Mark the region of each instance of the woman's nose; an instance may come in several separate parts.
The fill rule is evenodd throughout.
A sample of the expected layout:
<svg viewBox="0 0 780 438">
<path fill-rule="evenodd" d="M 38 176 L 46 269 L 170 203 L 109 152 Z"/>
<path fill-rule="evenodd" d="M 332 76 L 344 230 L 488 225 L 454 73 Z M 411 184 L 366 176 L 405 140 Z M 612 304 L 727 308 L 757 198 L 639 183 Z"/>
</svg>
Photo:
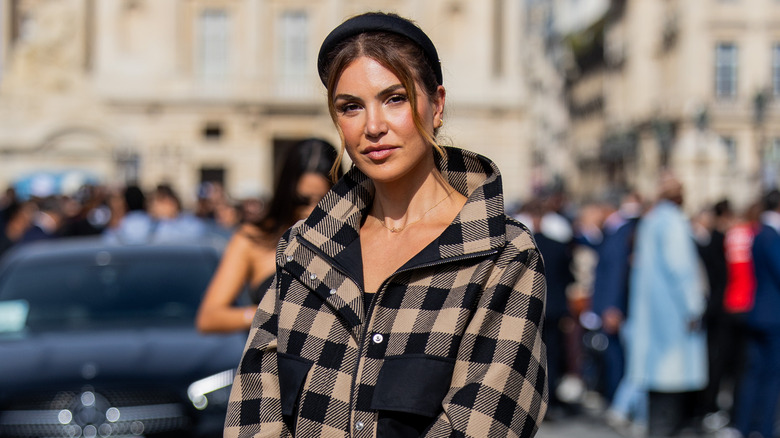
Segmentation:
<svg viewBox="0 0 780 438">
<path fill-rule="evenodd" d="M 387 127 L 386 122 L 380 110 L 376 109 L 367 109 L 366 114 L 366 122 L 364 130 L 366 137 L 377 137 L 387 132 Z"/>
</svg>

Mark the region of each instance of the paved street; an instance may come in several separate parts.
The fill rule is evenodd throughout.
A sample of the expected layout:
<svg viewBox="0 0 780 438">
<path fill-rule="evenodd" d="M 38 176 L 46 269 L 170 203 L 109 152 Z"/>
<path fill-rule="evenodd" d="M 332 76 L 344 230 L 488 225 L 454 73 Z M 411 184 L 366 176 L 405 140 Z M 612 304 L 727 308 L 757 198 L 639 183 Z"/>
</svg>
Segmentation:
<svg viewBox="0 0 780 438">
<path fill-rule="evenodd" d="M 578 415 L 574 415 L 555 421 L 544 421 L 535 438 L 625 438 L 633 435 L 622 435 L 607 425 L 603 419 L 595 414 L 591 413 L 583 413 Z M 706 434 L 696 434 L 692 431 L 686 430 L 678 438 L 733 438 L 726 429 L 717 432 L 713 432 Z M 634 434 L 633 436 L 643 436 Z"/>
<path fill-rule="evenodd" d="M 581 415 L 573 416 L 557 421 L 545 421 L 542 425 L 536 437 L 539 438 L 622 438 L 622 436 L 605 424 L 603 420 L 587 415 L 583 414 Z"/>
</svg>

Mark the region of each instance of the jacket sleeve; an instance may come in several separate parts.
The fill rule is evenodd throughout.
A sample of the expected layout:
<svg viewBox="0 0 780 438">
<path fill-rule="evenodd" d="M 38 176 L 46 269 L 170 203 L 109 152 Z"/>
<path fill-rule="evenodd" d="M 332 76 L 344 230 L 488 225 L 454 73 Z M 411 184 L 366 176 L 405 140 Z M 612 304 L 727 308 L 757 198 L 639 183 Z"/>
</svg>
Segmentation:
<svg viewBox="0 0 780 438">
<path fill-rule="evenodd" d="M 593 291 L 592 306 L 600 312 L 610 308 L 619 309 L 625 316 L 627 312 L 627 291 L 629 282 L 630 264 L 633 230 L 632 225 L 626 224 L 612 235 L 608 246 L 604 246 L 600 257 L 607 261 L 599 264 L 601 278 L 597 280 L 599 289 Z"/>
<path fill-rule="evenodd" d="M 548 392 L 546 372 L 546 354 L 541 335 L 546 292 L 543 263 L 538 250 L 532 246 L 524 250 L 505 251 L 501 256 L 463 338 L 458 353 L 450 389 L 443 401 L 443 412 L 425 433 L 425 437 L 476 437 L 493 436 L 530 438 L 535 435 L 546 411 Z"/>
<path fill-rule="evenodd" d="M 277 355 L 277 336 L 278 320 L 276 312 L 276 305 L 278 294 L 278 274 L 274 279 L 272 285 L 259 304 L 252 324 L 244 351 L 233 382 L 224 429 L 224 438 L 263 437 L 287 437 L 292 435 L 283 421 L 280 396 Z M 277 255 L 283 250 L 285 239 L 281 239 Z"/>
</svg>

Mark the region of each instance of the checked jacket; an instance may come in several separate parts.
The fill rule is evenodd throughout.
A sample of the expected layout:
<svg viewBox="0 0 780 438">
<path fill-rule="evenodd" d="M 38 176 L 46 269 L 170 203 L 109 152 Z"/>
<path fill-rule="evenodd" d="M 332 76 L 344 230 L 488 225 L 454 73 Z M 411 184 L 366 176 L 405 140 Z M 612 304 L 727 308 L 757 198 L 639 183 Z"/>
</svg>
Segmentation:
<svg viewBox="0 0 780 438">
<path fill-rule="evenodd" d="M 439 237 L 388 278 L 370 301 L 363 298 L 359 227 L 371 206 L 374 185 L 357 167 L 349 171 L 322 200 L 308 218 L 292 227 L 278 243 L 276 278 L 259 305 L 233 385 L 225 427 L 225 437 L 534 437 L 547 408 L 546 359 L 541 333 L 546 293 L 543 262 L 531 236 L 523 225 L 505 215 L 500 173 L 491 160 L 457 148 L 446 148 L 446 157 L 437 157 L 437 165 L 451 186 L 469 198 L 457 217 Z"/>
</svg>

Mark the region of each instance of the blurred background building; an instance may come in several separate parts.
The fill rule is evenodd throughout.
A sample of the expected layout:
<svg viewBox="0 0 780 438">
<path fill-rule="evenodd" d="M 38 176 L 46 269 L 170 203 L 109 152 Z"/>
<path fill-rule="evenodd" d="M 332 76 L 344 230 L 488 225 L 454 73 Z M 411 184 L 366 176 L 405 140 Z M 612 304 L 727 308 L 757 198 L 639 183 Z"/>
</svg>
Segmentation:
<svg viewBox="0 0 780 438">
<path fill-rule="evenodd" d="M 0 185 L 38 193 L 73 190 L 86 181 L 118 186 L 134 181 L 147 188 L 162 181 L 170 183 L 191 203 L 201 182 L 221 182 L 233 197 L 265 195 L 271 187 L 276 163 L 287 146 L 304 137 L 319 136 L 338 144 L 315 67 L 318 47 L 327 32 L 348 16 L 370 10 L 393 11 L 415 19 L 434 41 L 442 58 L 448 103 L 442 142 L 474 150 L 493 158 L 502 169 L 508 203 L 520 203 L 542 190 L 563 189 L 575 200 L 592 200 L 634 188 L 651 196 L 659 171 L 671 167 L 689 187 L 689 210 L 728 196 L 738 206 L 749 203 L 762 187 L 776 186 L 780 169 L 780 122 L 774 97 L 780 95 L 780 1 L 767 0 L 309 0 L 4 0 L 0 3 Z"/>
<path fill-rule="evenodd" d="M 578 171 L 570 187 L 582 196 L 596 188 L 632 187 L 644 193 L 651 193 L 660 169 L 669 168 L 678 174 L 685 184 L 689 212 L 727 197 L 739 208 L 757 199 L 760 190 L 777 186 L 780 167 L 780 122 L 776 97 L 780 92 L 780 2 L 768 0 L 611 0 L 603 16 L 582 30 L 562 34 L 561 39 L 571 57 L 565 68 L 566 97 L 571 117 L 569 147 Z"/>
<path fill-rule="evenodd" d="M 339 0 L 2 0 L 0 12 L 0 186 L 24 183 L 41 192 L 64 185 L 66 191 L 88 179 L 116 185 L 136 181 L 147 188 L 161 181 L 169 182 L 191 201 L 200 182 L 217 180 L 235 197 L 264 195 L 272 185 L 275 164 L 285 147 L 304 137 L 319 136 L 340 143 L 325 105 L 325 91 L 316 73 L 316 54 L 325 35 L 348 16 L 369 10 L 394 11 L 417 20 L 435 42 L 443 62 L 448 96 L 444 141 L 484 153 L 501 164 L 509 196 L 518 199 L 528 195 L 530 119 L 527 114 L 529 102 L 523 79 L 523 2 L 498 0 L 375 1 Z"/>
</svg>

